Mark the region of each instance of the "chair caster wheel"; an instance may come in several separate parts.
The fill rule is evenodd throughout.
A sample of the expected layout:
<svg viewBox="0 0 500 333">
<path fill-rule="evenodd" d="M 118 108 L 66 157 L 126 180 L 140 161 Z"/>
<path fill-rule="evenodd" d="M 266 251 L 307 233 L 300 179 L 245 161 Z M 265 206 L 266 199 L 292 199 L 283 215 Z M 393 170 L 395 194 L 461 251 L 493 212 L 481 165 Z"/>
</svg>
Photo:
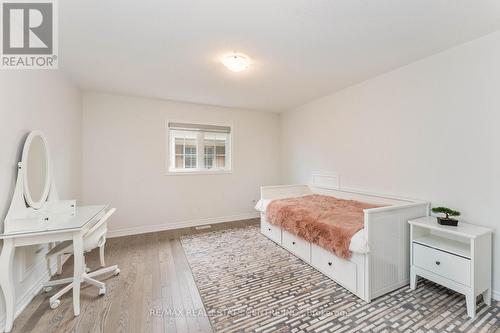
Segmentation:
<svg viewBox="0 0 500 333">
<path fill-rule="evenodd" d="M 106 289 L 104 288 L 100 288 L 99 291 L 99 296 L 102 296 L 106 294 Z"/>
<path fill-rule="evenodd" d="M 115 269 L 113 273 L 115 276 L 120 274 L 120 269 L 118 268 L 116 269 Z"/>
<path fill-rule="evenodd" d="M 42 291 L 45 293 L 51 292 L 50 291 L 54 288 L 52 287 L 46 287 L 42 288 Z"/>
<path fill-rule="evenodd" d="M 59 299 L 56 300 L 50 303 L 50 305 L 51 309 L 55 309 L 58 308 L 61 302 Z"/>
</svg>

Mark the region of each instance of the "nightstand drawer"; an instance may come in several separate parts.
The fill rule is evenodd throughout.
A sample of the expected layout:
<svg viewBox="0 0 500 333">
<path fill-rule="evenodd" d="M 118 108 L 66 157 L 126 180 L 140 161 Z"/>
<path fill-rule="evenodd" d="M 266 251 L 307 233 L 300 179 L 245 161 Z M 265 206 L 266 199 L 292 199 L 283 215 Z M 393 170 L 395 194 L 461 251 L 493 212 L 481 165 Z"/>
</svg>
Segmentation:
<svg viewBox="0 0 500 333">
<path fill-rule="evenodd" d="M 471 264 L 470 260 L 465 258 L 422 245 L 413 242 L 413 257 L 414 265 L 439 275 L 450 280 L 469 286 L 471 282 L 470 276 L 471 274 Z"/>
</svg>

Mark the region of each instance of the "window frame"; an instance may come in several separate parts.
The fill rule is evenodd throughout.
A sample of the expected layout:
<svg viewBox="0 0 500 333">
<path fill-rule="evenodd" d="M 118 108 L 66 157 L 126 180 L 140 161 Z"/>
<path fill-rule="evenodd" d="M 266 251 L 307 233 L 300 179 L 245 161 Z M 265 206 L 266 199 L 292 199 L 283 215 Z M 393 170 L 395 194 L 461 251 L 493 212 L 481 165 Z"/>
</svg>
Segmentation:
<svg viewBox="0 0 500 333">
<path fill-rule="evenodd" d="M 166 142 L 166 175 L 204 175 L 231 174 L 233 171 L 233 153 L 234 138 L 233 134 L 234 128 L 233 124 L 221 123 L 186 121 L 173 120 L 167 120 L 165 124 Z M 171 140 L 171 130 L 169 127 L 169 123 L 201 124 L 211 126 L 225 126 L 230 128 L 230 132 L 227 133 L 228 137 L 226 148 L 226 168 L 213 168 L 211 169 L 199 167 L 201 160 L 205 161 L 205 150 L 203 142 L 202 132 L 201 131 L 196 139 L 197 158 L 196 160 L 197 168 L 186 168 L 180 169 L 171 167 L 173 164 L 175 167 L 175 158 L 176 154 L 175 149 L 175 140 Z M 173 155 L 170 154 L 173 150 Z"/>
</svg>

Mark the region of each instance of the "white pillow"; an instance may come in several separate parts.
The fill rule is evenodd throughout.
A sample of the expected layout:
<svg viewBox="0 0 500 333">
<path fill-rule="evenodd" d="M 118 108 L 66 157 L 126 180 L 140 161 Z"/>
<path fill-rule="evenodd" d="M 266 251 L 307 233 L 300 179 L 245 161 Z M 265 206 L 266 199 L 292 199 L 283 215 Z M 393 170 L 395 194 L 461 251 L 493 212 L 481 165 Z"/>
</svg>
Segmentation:
<svg viewBox="0 0 500 333">
<path fill-rule="evenodd" d="M 350 243 L 349 250 L 353 252 L 364 254 L 369 252 L 369 247 L 366 236 L 365 229 L 361 229 L 356 233 L 353 236 Z"/>
<path fill-rule="evenodd" d="M 261 212 L 264 213 L 266 212 L 267 208 L 271 201 L 276 200 L 274 199 L 260 199 L 257 203 L 255 207 L 256 210 Z M 309 195 L 310 194 L 301 194 L 303 195 L 298 195 L 290 197 L 291 198 L 301 197 Z M 287 198 L 282 198 L 285 199 Z"/>
<path fill-rule="evenodd" d="M 260 199 L 257 203 L 255 207 L 256 210 L 261 212 L 264 213 L 266 212 L 268 206 L 272 200 L 270 199 Z"/>
</svg>

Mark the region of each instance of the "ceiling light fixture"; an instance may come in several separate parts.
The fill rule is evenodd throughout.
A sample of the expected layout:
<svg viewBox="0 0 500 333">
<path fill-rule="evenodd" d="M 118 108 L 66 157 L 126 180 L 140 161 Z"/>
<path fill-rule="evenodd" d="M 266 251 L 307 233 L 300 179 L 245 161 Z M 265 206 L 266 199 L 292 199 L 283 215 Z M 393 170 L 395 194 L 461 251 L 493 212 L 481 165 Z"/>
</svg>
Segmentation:
<svg viewBox="0 0 500 333">
<path fill-rule="evenodd" d="M 251 62 L 249 57 L 246 55 L 239 53 L 233 53 L 225 55 L 222 58 L 222 63 L 223 63 L 225 67 L 234 72 L 240 72 L 246 69 L 250 66 Z"/>
</svg>

